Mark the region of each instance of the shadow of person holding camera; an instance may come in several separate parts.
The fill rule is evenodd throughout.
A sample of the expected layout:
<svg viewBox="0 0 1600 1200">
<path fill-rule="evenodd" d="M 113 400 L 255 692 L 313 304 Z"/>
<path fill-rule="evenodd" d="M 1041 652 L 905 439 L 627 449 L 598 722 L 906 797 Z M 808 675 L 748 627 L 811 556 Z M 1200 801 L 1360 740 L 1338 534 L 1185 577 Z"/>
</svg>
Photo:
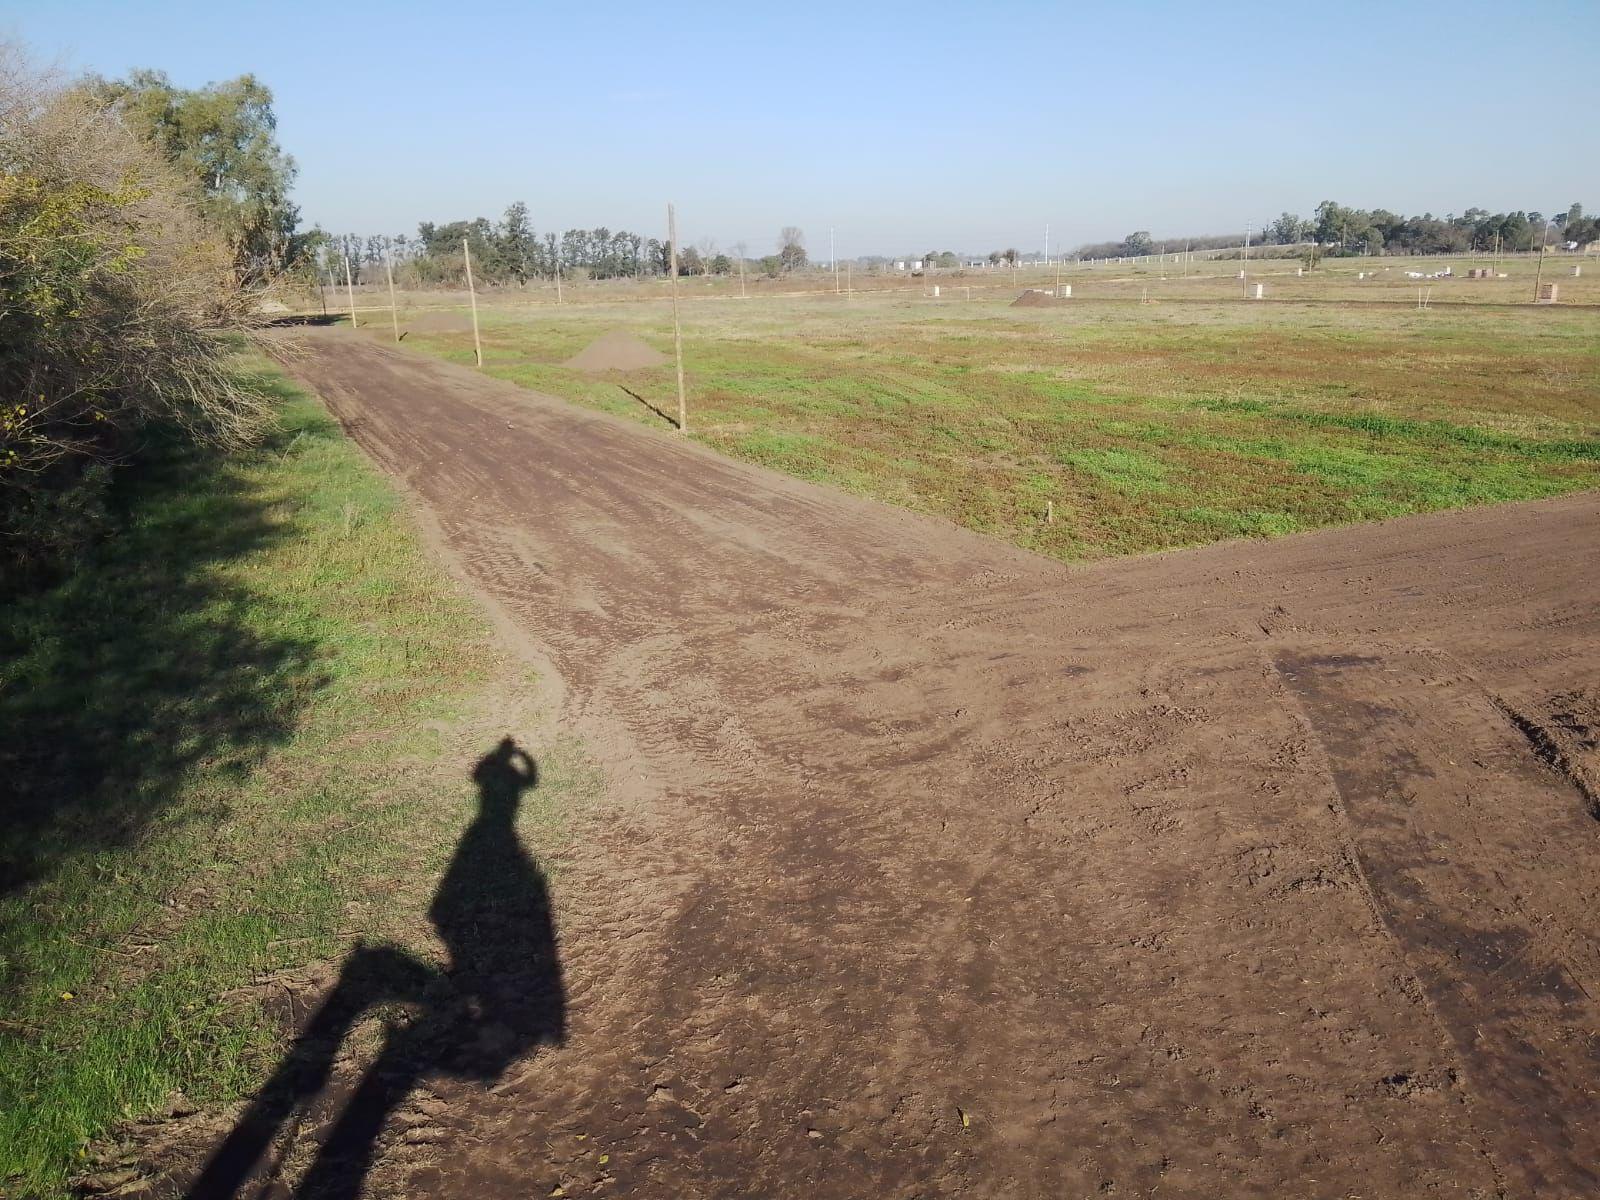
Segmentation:
<svg viewBox="0 0 1600 1200">
<path fill-rule="evenodd" d="M 517 837 L 515 823 L 522 796 L 538 784 L 537 765 L 509 736 L 477 762 L 471 776 L 478 787 L 478 813 L 465 831 L 430 905 L 429 914 L 448 953 L 447 966 L 439 970 L 396 948 L 357 945 L 345 960 L 338 981 L 269 1080 L 189 1188 L 186 1200 L 222 1200 L 239 1196 L 246 1187 L 270 1184 L 279 1168 L 268 1160 L 274 1142 L 288 1140 L 329 1086 L 339 1048 L 362 1015 L 381 1004 L 402 1004 L 417 1014 L 404 1024 L 390 1024 L 379 1054 L 344 1101 L 327 1106 L 336 1112 L 296 1193 L 307 1200 L 343 1200 L 359 1195 L 387 1119 L 424 1078 L 498 1079 L 511 1064 L 542 1044 L 559 1044 L 565 1037 L 565 998 L 546 880 Z"/>
</svg>

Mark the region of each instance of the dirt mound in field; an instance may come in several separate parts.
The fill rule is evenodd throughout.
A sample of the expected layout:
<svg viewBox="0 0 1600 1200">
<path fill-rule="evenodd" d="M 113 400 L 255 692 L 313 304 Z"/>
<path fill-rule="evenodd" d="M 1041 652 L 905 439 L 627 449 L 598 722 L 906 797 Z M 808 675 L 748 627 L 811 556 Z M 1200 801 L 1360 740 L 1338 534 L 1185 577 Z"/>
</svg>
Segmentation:
<svg viewBox="0 0 1600 1200">
<path fill-rule="evenodd" d="M 456 312 L 429 312 L 410 322 L 406 328 L 407 333 L 454 332 L 466 332 L 472 329 L 471 317 L 467 314 Z"/>
<path fill-rule="evenodd" d="M 563 364 L 569 368 L 590 372 L 627 371 L 657 366 L 668 361 L 665 356 L 633 334 L 620 330 L 613 330 L 601 336 Z"/>
<path fill-rule="evenodd" d="M 1037 289 L 1030 289 L 1025 291 L 1012 303 L 1011 307 L 1049 307 L 1059 305 L 1063 301 L 1046 291 Z"/>
</svg>

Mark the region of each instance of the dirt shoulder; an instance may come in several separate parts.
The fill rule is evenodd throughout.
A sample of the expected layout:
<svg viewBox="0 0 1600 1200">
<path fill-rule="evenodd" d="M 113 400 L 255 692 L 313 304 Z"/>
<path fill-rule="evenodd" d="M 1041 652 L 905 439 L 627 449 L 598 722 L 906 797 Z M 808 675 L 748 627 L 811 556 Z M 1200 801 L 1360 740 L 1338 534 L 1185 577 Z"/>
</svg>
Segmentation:
<svg viewBox="0 0 1600 1200">
<path fill-rule="evenodd" d="M 443 1081 L 418 1093 L 429 1137 L 386 1132 L 372 1186 L 419 1195 L 909 1196 L 1591 1194 L 1600 1188 L 1600 1009 L 1600 830 L 1594 809 L 1599 497 L 1591 495 L 1068 569 L 940 523 L 817 488 L 464 371 L 346 336 L 314 335 L 297 369 L 377 461 L 405 483 L 448 561 L 561 675 L 565 723 L 604 758 L 618 800 L 556 898 L 569 1012 L 566 1044 L 528 1056 L 490 1086 Z"/>
</svg>

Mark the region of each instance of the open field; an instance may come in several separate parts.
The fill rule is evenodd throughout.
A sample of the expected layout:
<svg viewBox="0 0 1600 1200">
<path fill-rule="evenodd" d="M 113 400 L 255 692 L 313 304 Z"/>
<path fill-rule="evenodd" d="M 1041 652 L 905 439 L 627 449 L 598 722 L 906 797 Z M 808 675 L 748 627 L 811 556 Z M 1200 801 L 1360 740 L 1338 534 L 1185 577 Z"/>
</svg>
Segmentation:
<svg viewBox="0 0 1600 1200">
<path fill-rule="evenodd" d="M 1023 289 L 1072 285 L 1075 300 L 1226 301 L 1247 298 L 1246 284 L 1264 283 L 1268 301 L 1295 300 L 1322 303 L 1383 303 L 1416 307 L 1420 287 L 1431 305 L 1466 304 L 1523 305 L 1533 303 L 1536 279 L 1558 285 L 1561 305 L 1600 305 L 1600 255 L 1549 254 L 1540 268 L 1537 255 L 1523 253 L 1499 257 L 1475 255 L 1330 258 L 1297 278 L 1295 258 L 1199 259 L 1189 263 L 1108 260 L 1093 264 L 1032 265 L 930 272 L 919 276 L 906 272 L 851 273 L 848 284 L 852 294 L 928 298 L 936 285 L 945 301 L 1010 298 Z M 680 281 L 681 295 L 688 299 L 765 299 L 836 295 L 834 274 L 819 267 L 776 279 L 749 274 L 742 286 L 738 276 L 684 276 Z M 644 279 L 565 280 L 562 290 L 563 303 L 577 305 L 668 300 L 671 284 L 662 277 Z M 556 306 L 556 289 L 547 279 L 532 281 L 524 288 L 495 290 L 492 301 L 496 307 Z M 428 308 L 460 306 L 465 302 L 464 281 L 455 289 L 401 291 L 401 305 Z M 388 306 L 388 292 L 380 282 L 355 289 L 357 309 Z M 320 300 L 329 312 L 348 312 L 345 288 L 325 287 Z M 1409 279 L 1407 273 L 1433 274 L 1448 268 L 1455 273 L 1449 280 Z M 1494 269 L 1497 278 L 1470 281 L 1465 275 L 1470 268 Z M 847 277 L 842 267 L 836 282 L 843 293 Z M 1247 265 L 1249 278 L 1241 282 L 1237 273 Z"/>
<path fill-rule="evenodd" d="M 1229 281 L 1188 283 L 1193 300 L 1147 304 L 1087 299 L 1049 308 L 1012 308 L 1013 288 L 967 301 L 898 293 L 685 302 L 683 309 L 692 435 L 724 453 L 928 513 L 1065 560 L 1186 546 L 1239 535 L 1275 534 L 1434 509 L 1551 495 L 1600 484 L 1600 310 L 1565 307 L 1439 307 L 1238 301 L 1209 298 Z M 671 365 L 620 375 L 589 375 L 559 365 L 602 332 L 623 328 L 670 353 L 670 315 L 664 305 L 629 303 L 537 304 L 519 296 L 486 298 L 481 306 L 486 368 L 492 375 L 657 426 L 677 409 Z M 402 329 L 423 315 L 458 327 L 408 332 L 406 346 L 470 363 L 473 343 L 461 311 L 403 312 Z M 387 314 L 367 313 L 369 336 L 390 337 Z M 1332 301 L 1343 289 L 1323 276 L 1305 287 Z"/>
<path fill-rule="evenodd" d="M 308 335 L 297 366 L 370 456 L 403 483 L 438 548 L 491 606 L 503 633 L 541 646 L 562 686 L 562 720 L 606 765 L 611 794 L 555 882 L 569 1009 L 565 1041 L 473 1073 L 445 1057 L 372 1094 L 335 1092 L 238 1191 L 191 1190 L 198 1198 L 290 1189 L 324 1136 L 348 1149 L 342 1172 L 296 1194 L 494 1200 L 540 1196 L 1081 1197 L 1575 1196 L 1600 1190 L 1597 783 L 1600 504 L 1593 493 L 1072 568 L 951 526 L 736 461 L 666 432 L 575 407 L 454 365 L 328 329 Z M 206 1152 L 167 1155 L 161 1196 L 183 1192 Z M 497 1010 L 475 1018 L 492 1047 Z"/>
<path fill-rule="evenodd" d="M 120 1164 L 91 1143 L 120 1123 L 200 1107 L 202 1122 L 263 1081 L 308 1002 L 328 983 L 326 965 L 362 939 L 399 946 L 427 961 L 439 953 L 424 916 L 434 884 L 471 811 L 471 761 L 503 735 L 542 723 L 526 671 L 492 641 L 479 613 L 425 555 L 390 486 L 366 465 L 320 406 L 279 379 L 280 423 L 265 446 L 234 457 L 174 444 L 152 455 L 146 472 L 118 484 L 112 535 L 55 587 L 0 604 L 0 767 L 8 800 L 0 851 L 0 1196 L 34 1199 L 65 1194 L 67 1176 L 91 1167 L 115 1185 Z M 543 786 L 523 810 L 524 835 L 542 848 L 555 844 L 565 811 L 586 787 L 574 754 L 560 748 L 542 757 Z"/>
</svg>

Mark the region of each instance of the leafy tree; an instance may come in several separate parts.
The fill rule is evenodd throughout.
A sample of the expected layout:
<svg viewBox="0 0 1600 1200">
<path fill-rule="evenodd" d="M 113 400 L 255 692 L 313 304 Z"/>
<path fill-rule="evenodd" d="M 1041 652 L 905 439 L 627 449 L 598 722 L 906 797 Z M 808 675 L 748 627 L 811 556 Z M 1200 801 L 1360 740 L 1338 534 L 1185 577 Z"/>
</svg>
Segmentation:
<svg viewBox="0 0 1600 1200">
<path fill-rule="evenodd" d="M 201 214 L 226 237 L 233 256 L 235 273 L 241 282 L 258 283 L 282 271 L 307 245 L 296 237 L 299 209 L 287 199 L 297 167 L 278 145 L 271 91 L 251 74 L 193 90 L 175 87 L 162 71 L 136 70 L 125 80 L 90 79 L 85 89 L 99 103 L 116 110 L 134 132 L 150 140 L 193 186 Z"/>
<path fill-rule="evenodd" d="M 1272 241 L 1279 244 L 1294 244 L 1304 240 L 1310 226 L 1295 214 L 1284 212 L 1268 226 L 1265 232 Z"/>
<path fill-rule="evenodd" d="M 786 273 L 805 268 L 809 261 L 804 245 L 804 233 L 799 227 L 785 227 L 780 231 L 778 257 L 782 271 Z"/>
<path fill-rule="evenodd" d="M 1351 210 L 1332 201 L 1323 201 L 1316 210 L 1316 236 L 1318 241 L 1324 244 L 1333 244 L 1343 247 L 1348 239 L 1350 234 L 1353 215 Z"/>
<path fill-rule="evenodd" d="M 570 229 L 561 235 L 560 257 L 563 270 L 570 275 L 585 263 L 585 244 L 587 240 L 586 230 Z"/>
<path fill-rule="evenodd" d="M 506 208 L 498 233 L 500 259 L 511 276 L 519 283 L 526 283 L 533 270 L 538 254 L 538 239 L 532 227 L 527 206 L 523 201 L 516 201 Z"/>
</svg>

